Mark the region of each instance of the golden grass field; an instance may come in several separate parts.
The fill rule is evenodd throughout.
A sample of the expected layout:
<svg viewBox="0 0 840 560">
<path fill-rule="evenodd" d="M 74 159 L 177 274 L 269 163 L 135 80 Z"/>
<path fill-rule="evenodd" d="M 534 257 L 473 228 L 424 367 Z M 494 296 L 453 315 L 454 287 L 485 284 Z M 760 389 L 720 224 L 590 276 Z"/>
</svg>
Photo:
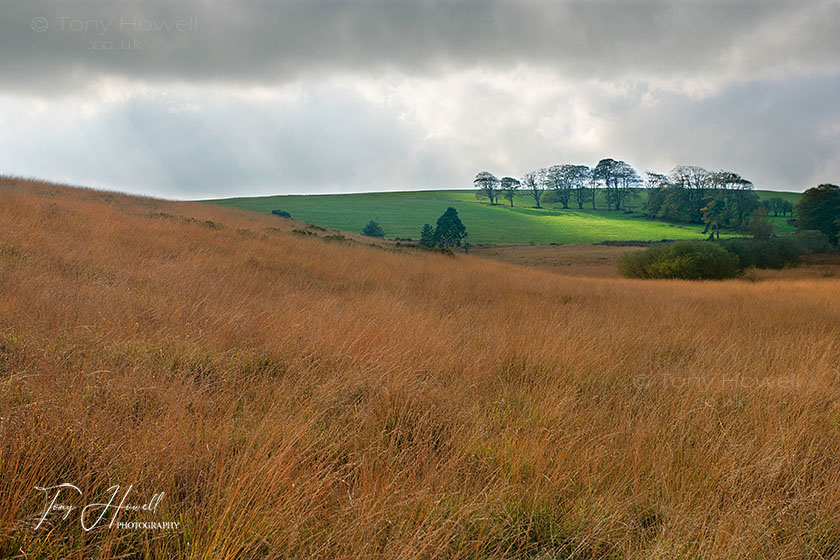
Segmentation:
<svg viewBox="0 0 840 560">
<path fill-rule="evenodd" d="M 371 558 L 840 558 L 840 280 L 828 266 L 723 282 L 645 281 L 563 274 L 563 268 L 530 268 L 459 253 L 453 256 L 323 238 L 332 232 L 291 233 L 304 226 L 278 218 L 195 203 L 168 202 L 4 178 L 0 184 L 0 558 L 366 559 Z M 101 498 L 112 485 L 132 486 L 134 503 L 164 492 L 153 518 L 124 510 L 121 518 L 179 522 L 177 531 L 81 529 L 77 508 L 65 519 L 56 511 L 36 530 L 45 495 L 33 488 L 67 482 L 81 488 L 83 504 Z"/>
</svg>

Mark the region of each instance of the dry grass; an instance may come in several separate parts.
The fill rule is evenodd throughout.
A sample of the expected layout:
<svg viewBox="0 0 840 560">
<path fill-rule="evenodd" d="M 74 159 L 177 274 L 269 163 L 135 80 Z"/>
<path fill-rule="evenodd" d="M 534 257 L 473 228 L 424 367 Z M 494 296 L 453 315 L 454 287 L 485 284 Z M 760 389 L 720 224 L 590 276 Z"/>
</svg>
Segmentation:
<svg viewBox="0 0 840 560">
<path fill-rule="evenodd" d="M 476 258 L 387 250 L 292 233 L 301 224 L 204 205 L 164 202 L 6 179 L 0 185 L 0 556 L 28 558 L 513 558 L 838 557 L 840 544 L 840 281 L 830 275 L 705 283 L 570 277 Z M 135 484 L 138 500 L 166 492 L 155 519 L 180 521 L 177 533 L 99 529 L 83 534 L 76 517 L 32 530 L 44 500 L 34 487 L 71 481 L 92 497 L 114 484 Z"/>
<path fill-rule="evenodd" d="M 578 244 L 556 245 L 479 244 L 470 248 L 470 254 L 513 264 L 534 267 L 568 276 L 576 276 L 606 278 L 620 278 L 617 263 L 621 255 L 627 252 L 644 249 L 636 246 L 582 245 Z"/>
</svg>

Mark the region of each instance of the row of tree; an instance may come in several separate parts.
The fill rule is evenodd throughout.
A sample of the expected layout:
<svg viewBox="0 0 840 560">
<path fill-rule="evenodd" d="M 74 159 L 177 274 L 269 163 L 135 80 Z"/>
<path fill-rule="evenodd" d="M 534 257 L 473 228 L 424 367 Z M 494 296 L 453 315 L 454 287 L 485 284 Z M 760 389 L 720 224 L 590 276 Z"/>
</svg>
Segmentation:
<svg viewBox="0 0 840 560">
<path fill-rule="evenodd" d="M 527 173 L 520 180 L 512 177 L 499 178 L 486 171 L 479 172 L 474 181 L 478 197 L 489 200 L 491 205 L 499 203 L 500 198 L 506 198 L 513 207 L 516 195 L 521 192 L 533 198 L 535 208 L 542 208 L 542 202 L 561 204 L 565 210 L 575 203 L 580 210 L 590 202 L 592 209 L 597 209 L 597 193 L 602 192 L 608 211 L 615 210 L 627 211 L 630 201 L 639 198 L 643 187 L 647 189 L 647 201 L 646 206 L 648 217 L 705 224 L 707 231 L 718 237 L 721 228 L 747 230 L 752 214 L 760 208 L 777 216 L 793 213 L 793 205 L 779 197 L 762 202 L 754 191 L 753 183 L 731 171 L 710 171 L 697 166 L 677 166 L 667 174 L 647 172 L 644 181 L 632 166 L 623 161 L 605 158 L 594 167 L 570 164 L 556 165 Z"/>
<path fill-rule="evenodd" d="M 597 189 L 603 189 L 608 210 L 626 208 L 628 199 L 638 197 L 638 191 L 643 182 L 633 167 L 623 161 L 608 158 L 601 160 L 593 169 L 585 165 L 565 164 L 551 166 L 526 173 L 521 180 L 507 176 L 500 179 L 486 170 L 477 174 L 474 184 L 478 190 L 477 197 L 489 200 L 491 205 L 498 204 L 501 198 L 507 199 L 513 208 L 516 195 L 520 192 L 529 196 L 534 200 L 536 208 L 542 208 L 542 202 L 559 203 L 567 210 L 574 203 L 581 209 L 589 202 L 595 210 Z"/>
</svg>

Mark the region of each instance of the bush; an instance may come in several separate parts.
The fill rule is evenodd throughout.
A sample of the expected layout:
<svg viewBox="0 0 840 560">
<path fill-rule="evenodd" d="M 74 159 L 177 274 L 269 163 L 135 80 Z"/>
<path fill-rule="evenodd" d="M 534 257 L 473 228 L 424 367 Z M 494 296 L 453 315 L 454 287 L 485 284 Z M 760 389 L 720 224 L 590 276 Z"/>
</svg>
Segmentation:
<svg viewBox="0 0 840 560">
<path fill-rule="evenodd" d="M 382 238 L 385 234 L 385 233 L 381 226 L 376 222 L 372 220 L 362 229 L 362 234 L 366 236 Z"/>
<path fill-rule="evenodd" d="M 731 278 L 737 276 L 740 270 L 738 257 L 715 243 L 700 241 L 680 241 L 672 243 L 652 246 L 645 250 L 622 255 L 619 261 L 619 270 L 624 276 L 636 278 L 688 279 L 693 280 Z"/>
<path fill-rule="evenodd" d="M 287 212 L 282 210 L 276 209 L 271 211 L 271 214 L 281 217 L 286 218 L 291 218 L 291 214 Z"/>
<path fill-rule="evenodd" d="M 779 269 L 795 264 L 804 251 L 798 242 L 792 237 L 777 237 L 768 239 L 755 239 L 737 238 L 727 239 L 720 242 L 723 247 L 738 256 L 740 269 L 753 267 L 763 269 Z"/>
<path fill-rule="evenodd" d="M 834 251 L 835 247 L 831 243 L 827 235 L 821 231 L 817 230 L 803 230 L 795 233 L 794 238 L 797 242 L 804 253 L 828 253 Z"/>
</svg>

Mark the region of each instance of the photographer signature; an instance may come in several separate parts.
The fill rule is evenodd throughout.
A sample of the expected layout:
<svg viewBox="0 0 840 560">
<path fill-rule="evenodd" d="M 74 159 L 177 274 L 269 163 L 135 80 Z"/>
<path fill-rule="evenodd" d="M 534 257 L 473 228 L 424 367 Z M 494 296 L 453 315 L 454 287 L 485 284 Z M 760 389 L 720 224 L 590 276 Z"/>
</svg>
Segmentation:
<svg viewBox="0 0 840 560">
<path fill-rule="evenodd" d="M 80 508 L 80 522 L 84 531 L 90 531 L 98 526 L 109 512 L 113 512 L 108 527 L 113 527 L 121 511 L 147 512 L 152 513 L 156 512 L 164 496 L 163 492 L 155 493 L 147 503 L 139 504 L 126 502 L 133 488 L 133 484 L 127 487 L 118 505 L 115 501 L 120 493 L 120 485 L 114 485 L 106 490 L 107 501 L 89 503 Z M 63 512 L 62 520 L 66 520 L 74 509 L 80 507 L 58 502 L 59 498 L 63 493 L 76 492 L 81 497 L 83 493 L 75 484 L 63 483 L 54 486 L 42 487 L 35 487 L 35 490 L 44 492 L 47 504 L 35 529 L 40 528 L 51 512 Z"/>
</svg>

